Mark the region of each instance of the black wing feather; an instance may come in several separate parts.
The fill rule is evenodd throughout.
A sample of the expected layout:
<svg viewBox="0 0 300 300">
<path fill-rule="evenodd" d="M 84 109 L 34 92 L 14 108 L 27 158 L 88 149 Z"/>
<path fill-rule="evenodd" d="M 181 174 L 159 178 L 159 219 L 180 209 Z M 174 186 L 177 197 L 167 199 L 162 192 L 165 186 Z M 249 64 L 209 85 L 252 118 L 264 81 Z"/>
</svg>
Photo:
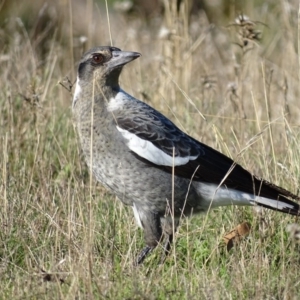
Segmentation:
<svg viewBox="0 0 300 300">
<path fill-rule="evenodd" d="M 178 127 L 160 113 L 143 102 L 137 101 L 134 106 L 130 105 L 123 110 L 127 113 L 117 115 L 117 123 L 119 127 L 128 131 L 136 135 L 140 138 L 151 142 L 158 148 L 170 156 L 176 155 L 175 157 L 197 156 L 195 160 L 190 160 L 186 165 L 175 166 L 175 175 L 191 179 L 193 176 L 193 180 L 225 186 L 228 188 L 233 189 L 263 197 L 274 199 L 282 200 L 295 204 L 285 197 L 299 200 L 299 197 L 284 189 L 253 175 L 238 164 L 228 157 L 182 132 Z M 172 173 L 172 167 L 155 165 L 156 166 L 168 172 Z M 153 163 L 139 157 L 153 166 Z"/>
</svg>

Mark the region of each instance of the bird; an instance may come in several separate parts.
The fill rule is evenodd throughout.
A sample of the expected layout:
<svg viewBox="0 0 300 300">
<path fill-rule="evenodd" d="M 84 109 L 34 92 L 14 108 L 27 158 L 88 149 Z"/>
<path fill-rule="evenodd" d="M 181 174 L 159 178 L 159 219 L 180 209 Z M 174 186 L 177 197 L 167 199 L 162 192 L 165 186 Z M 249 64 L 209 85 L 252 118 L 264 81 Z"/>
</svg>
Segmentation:
<svg viewBox="0 0 300 300">
<path fill-rule="evenodd" d="M 131 206 L 138 226 L 143 229 L 145 245 L 135 260 L 135 264 L 141 264 L 157 245 L 163 243 L 165 258 L 170 251 L 180 218 L 199 213 L 204 213 L 215 207 L 232 205 L 251 206 L 256 205 L 295 216 L 299 216 L 299 196 L 254 175 L 230 158 L 218 151 L 183 132 L 170 120 L 154 108 L 130 95 L 120 87 L 119 78 L 122 70 L 125 65 L 141 56 L 138 52 L 127 51 L 111 46 L 99 46 L 86 51 L 79 62 L 76 84 L 72 104 L 72 110 L 78 137 L 86 164 L 97 180 L 127 206 Z"/>
</svg>

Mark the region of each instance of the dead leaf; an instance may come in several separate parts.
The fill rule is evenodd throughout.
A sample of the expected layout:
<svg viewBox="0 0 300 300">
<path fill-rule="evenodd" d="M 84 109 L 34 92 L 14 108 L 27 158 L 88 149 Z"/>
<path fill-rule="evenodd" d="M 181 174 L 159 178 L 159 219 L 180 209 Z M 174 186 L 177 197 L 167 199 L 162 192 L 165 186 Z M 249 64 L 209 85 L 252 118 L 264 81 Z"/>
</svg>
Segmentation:
<svg viewBox="0 0 300 300">
<path fill-rule="evenodd" d="M 241 239 L 249 234 L 251 227 L 249 223 L 247 222 L 243 222 L 237 226 L 223 237 L 223 239 L 225 242 L 227 246 L 227 251 L 230 251 L 234 245 L 235 244 L 241 241 Z"/>
</svg>

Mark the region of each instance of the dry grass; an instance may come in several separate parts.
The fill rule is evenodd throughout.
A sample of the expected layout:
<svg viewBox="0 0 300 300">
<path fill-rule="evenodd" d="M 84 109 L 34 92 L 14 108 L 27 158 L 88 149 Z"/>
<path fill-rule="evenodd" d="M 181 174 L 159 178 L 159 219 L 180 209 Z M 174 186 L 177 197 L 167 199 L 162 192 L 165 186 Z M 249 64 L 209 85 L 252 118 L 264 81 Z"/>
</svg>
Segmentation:
<svg viewBox="0 0 300 300">
<path fill-rule="evenodd" d="M 2 7 L 2 26 L 0 32 L 0 42 L 1 160 L 0 253 L 0 299 L 260 299 L 299 299 L 299 245 L 286 232 L 287 225 L 296 222 L 292 217 L 274 212 L 233 207 L 214 210 L 206 216 L 197 216 L 183 221 L 176 239 L 176 247 L 164 265 L 158 265 L 159 249 L 140 267 L 136 268 L 131 264 L 143 243 L 142 234 L 136 227 L 132 212 L 96 183 L 90 186 L 87 170 L 78 147 L 70 110 L 71 94 L 59 84 L 67 76 L 73 83 L 76 77 L 75 64 L 83 50 L 91 46 L 111 44 L 105 7 L 92 2 L 66 1 L 61 5 L 59 1 L 40 10 L 38 5 L 29 6 L 29 15 L 21 5 L 12 8 Z M 297 1 L 262 1 L 240 9 L 252 19 L 239 18 L 235 6 L 231 3 L 229 16 L 218 20 L 218 26 L 211 25 L 203 13 L 189 18 L 183 4 L 177 16 L 174 2 L 165 1 L 165 17 L 147 21 L 137 18 L 127 18 L 109 9 L 113 44 L 127 50 L 140 51 L 143 57 L 126 67 L 121 77 L 121 84 L 125 90 L 155 107 L 171 118 L 178 126 L 196 138 L 234 158 L 251 171 L 296 193 L 299 187 L 300 166 L 299 137 L 299 102 L 298 5 Z M 250 222 L 252 229 L 250 236 L 227 254 L 222 236 L 243 221 Z"/>
</svg>

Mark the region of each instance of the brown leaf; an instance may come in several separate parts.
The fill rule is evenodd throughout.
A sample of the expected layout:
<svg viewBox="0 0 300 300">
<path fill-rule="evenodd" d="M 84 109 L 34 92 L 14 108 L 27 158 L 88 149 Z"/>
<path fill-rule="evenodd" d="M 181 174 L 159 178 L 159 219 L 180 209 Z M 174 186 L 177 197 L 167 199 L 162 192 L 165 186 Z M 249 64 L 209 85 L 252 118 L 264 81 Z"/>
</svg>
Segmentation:
<svg viewBox="0 0 300 300">
<path fill-rule="evenodd" d="M 234 245 L 235 244 L 241 241 L 241 239 L 249 234 L 251 227 L 249 223 L 247 222 L 243 222 L 237 226 L 232 230 L 226 234 L 223 238 L 227 246 L 227 251 L 230 251 L 231 249 Z"/>
</svg>

